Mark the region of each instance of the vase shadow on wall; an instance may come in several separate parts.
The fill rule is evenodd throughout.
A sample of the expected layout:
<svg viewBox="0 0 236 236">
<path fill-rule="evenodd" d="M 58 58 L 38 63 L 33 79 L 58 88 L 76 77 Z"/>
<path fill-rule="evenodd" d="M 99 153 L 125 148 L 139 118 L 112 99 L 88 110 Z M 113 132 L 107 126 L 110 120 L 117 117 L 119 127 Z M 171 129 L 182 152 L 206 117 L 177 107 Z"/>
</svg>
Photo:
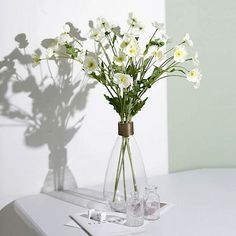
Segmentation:
<svg viewBox="0 0 236 236">
<path fill-rule="evenodd" d="M 87 78 L 81 71 L 77 76 L 73 76 L 73 64 L 65 60 L 50 62 L 46 61 L 44 66 L 48 69 L 47 74 L 43 75 L 43 69 L 40 64 L 40 76 L 35 76 L 31 65 L 33 61 L 31 55 L 26 52 L 29 44 L 27 40 L 26 35 L 23 33 L 17 35 L 14 40 L 19 44 L 14 50 L 0 61 L 0 115 L 7 118 L 18 122 L 26 126 L 24 137 L 26 146 L 36 148 L 46 145 L 49 150 L 48 163 L 48 173 L 43 184 L 41 191 L 45 193 L 54 191 L 77 188 L 77 183 L 70 169 L 67 164 L 68 159 L 67 152 L 67 145 L 72 140 L 83 124 L 84 118 L 82 114 L 86 107 L 88 94 L 96 85 L 95 83 L 88 83 Z M 19 96 L 19 94 L 29 100 L 31 105 L 30 109 L 17 105 L 12 101 L 14 96 Z M 17 66 L 24 75 L 20 75 L 16 67 Z M 50 63 L 54 63 L 54 67 L 52 72 Z M 74 28 L 75 33 L 79 34 L 78 29 Z M 39 49 L 36 53 L 41 53 Z"/>
</svg>

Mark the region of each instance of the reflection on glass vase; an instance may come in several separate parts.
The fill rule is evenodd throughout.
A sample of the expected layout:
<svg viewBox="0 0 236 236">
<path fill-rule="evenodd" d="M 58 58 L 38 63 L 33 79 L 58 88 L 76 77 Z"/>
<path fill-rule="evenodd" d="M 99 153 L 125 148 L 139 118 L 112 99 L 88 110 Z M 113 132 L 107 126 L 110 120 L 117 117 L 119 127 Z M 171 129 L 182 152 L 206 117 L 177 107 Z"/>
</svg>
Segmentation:
<svg viewBox="0 0 236 236">
<path fill-rule="evenodd" d="M 145 187 L 147 184 L 146 174 L 143 162 L 139 148 L 133 135 L 133 122 L 128 123 L 118 123 L 118 136 L 112 151 L 109 162 L 107 167 L 105 180 L 104 185 L 103 193 L 104 197 L 109 203 L 111 208 L 116 211 L 121 212 L 126 212 L 126 202 L 131 192 L 137 192 L 143 196 Z"/>
</svg>

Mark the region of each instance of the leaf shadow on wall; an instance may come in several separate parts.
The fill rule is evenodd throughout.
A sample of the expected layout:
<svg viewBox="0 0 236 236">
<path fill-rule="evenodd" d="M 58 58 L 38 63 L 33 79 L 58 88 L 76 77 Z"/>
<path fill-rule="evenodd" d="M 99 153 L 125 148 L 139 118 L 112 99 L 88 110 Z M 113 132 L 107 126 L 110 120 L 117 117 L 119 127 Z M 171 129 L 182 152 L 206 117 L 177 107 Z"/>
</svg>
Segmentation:
<svg viewBox="0 0 236 236">
<path fill-rule="evenodd" d="M 0 62 L 0 115 L 25 125 L 26 129 L 24 134 L 25 144 L 30 147 L 37 148 L 47 144 L 49 151 L 48 162 L 49 160 L 49 170 L 44 182 L 41 192 L 48 192 L 76 188 L 77 184 L 75 179 L 70 169 L 67 164 L 68 159 L 67 152 L 67 145 L 74 137 L 81 127 L 85 116 L 80 114 L 86 108 L 87 98 L 90 90 L 97 85 L 94 83 L 86 83 L 86 76 L 81 73 L 77 76 L 73 77 L 73 64 L 66 60 L 54 61 L 57 69 L 54 77 L 50 65 L 48 60 L 46 64 L 48 71 L 47 75 L 43 75 L 41 67 L 41 76 L 34 76 L 31 65 L 33 61 L 31 55 L 27 54 L 26 50 L 29 44 L 27 40 L 26 35 L 24 33 L 16 35 L 15 40 L 19 45 Z M 31 106 L 29 110 L 19 106 L 12 102 L 12 97 L 20 95 L 30 100 Z M 24 76 L 20 75 L 16 68 L 21 68 L 24 72 Z M 39 49 L 36 53 L 41 53 Z"/>
</svg>

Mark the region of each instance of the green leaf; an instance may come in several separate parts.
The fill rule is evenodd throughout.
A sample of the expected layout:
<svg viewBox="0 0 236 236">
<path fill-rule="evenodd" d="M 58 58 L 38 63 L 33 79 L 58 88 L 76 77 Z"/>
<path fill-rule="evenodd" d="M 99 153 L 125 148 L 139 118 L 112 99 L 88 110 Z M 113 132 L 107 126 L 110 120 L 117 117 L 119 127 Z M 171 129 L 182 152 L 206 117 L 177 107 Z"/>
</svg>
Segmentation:
<svg viewBox="0 0 236 236">
<path fill-rule="evenodd" d="M 121 112 L 121 106 L 119 98 L 115 97 L 110 97 L 104 94 L 105 99 L 109 102 L 109 104 L 113 106 L 114 109 L 120 116 Z"/>
<path fill-rule="evenodd" d="M 136 115 L 139 111 L 141 111 L 142 108 L 145 104 L 148 98 L 149 97 L 145 98 L 144 100 L 140 100 L 136 102 L 132 108 L 131 113 L 132 116 Z"/>
<path fill-rule="evenodd" d="M 102 72 L 98 75 L 94 72 L 93 71 L 90 75 L 90 77 L 91 77 L 95 79 L 99 82 L 103 84 L 106 84 L 106 77 L 104 73 Z"/>
<path fill-rule="evenodd" d="M 134 81 L 136 79 L 139 72 L 139 71 L 132 62 L 127 68 L 126 71 L 126 73 L 133 77 Z"/>
<path fill-rule="evenodd" d="M 72 59 L 76 58 L 78 54 L 78 49 L 76 49 L 72 46 L 68 44 L 65 45 L 66 49 L 66 53 L 71 56 Z"/>
<path fill-rule="evenodd" d="M 165 45 L 165 43 L 158 38 L 159 39 L 155 39 L 149 42 L 149 46 L 156 46 L 161 47 Z"/>
<path fill-rule="evenodd" d="M 152 73 L 151 77 L 154 78 L 159 78 L 163 73 L 163 69 L 160 67 L 155 67 Z"/>
<path fill-rule="evenodd" d="M 114 34 L 112 41 L 113 46 L 116 40 L 117 36 Z"/>
<path fill-rule="evenodd" d="M 181 69 L 179 69 L 175 71 L 178 71 L 184 74 L 185 75 L 186 75 L 185 71 Z"/>
<path fill-rule="evenodd" d="M 151 58 L 149 56 L 148 58 L 144 60 L 143 65 L 144 69 L 146 67 L 149 62 Z"/>
</svg>

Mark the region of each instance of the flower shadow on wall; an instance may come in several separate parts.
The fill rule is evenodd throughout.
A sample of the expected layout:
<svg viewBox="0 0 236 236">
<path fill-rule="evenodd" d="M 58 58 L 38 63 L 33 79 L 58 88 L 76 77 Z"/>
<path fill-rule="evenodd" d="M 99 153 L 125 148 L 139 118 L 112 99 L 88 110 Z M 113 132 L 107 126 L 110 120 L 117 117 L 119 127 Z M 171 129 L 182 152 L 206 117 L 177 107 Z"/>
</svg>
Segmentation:
<svg viewBox="0 0 236 236">
<path fill-rule="evenodd" d="M 31 65 L 33 61 L 31 55 L 26 53 L 26 49 L 29 44 L 25 35 L 24 33 L 16 35 L 15 40 L 19 45 L 0 62 L 0 115 L 7 118 L 18 122 L 26 126 L 24 137 L 26 146 L 36 148 L 47 144 L 49 151 L 49 170 L 41 190 L 43 192 L 76 188 L 77 184 L 75 179 L 70 169 L 67 165 L 67 145 L 74 137 L 80 128 L 84 119 L 82 112 L 86 106 L 89 91 L 95 87 L 96 83 L 88 83 L 85 87 L 86 77 L 83 75 L 73 76 L 73 64 L 65 60 L 56 61 L 54 67 L 56 64 L 56 76 L 53 76 L 50 63 L 46 62 L 49 75 L 43 75 L 42 68 L 40 78 L 34 75 Z M 31 106 L 29 110 L 16 105 L 11 99 L 20 94 L 30 100 Z M 24 75 L 20 75 L 17 70 L 16 65 Z M 36 53 L 40 53 L 39 49 Z"/>
</svg>

